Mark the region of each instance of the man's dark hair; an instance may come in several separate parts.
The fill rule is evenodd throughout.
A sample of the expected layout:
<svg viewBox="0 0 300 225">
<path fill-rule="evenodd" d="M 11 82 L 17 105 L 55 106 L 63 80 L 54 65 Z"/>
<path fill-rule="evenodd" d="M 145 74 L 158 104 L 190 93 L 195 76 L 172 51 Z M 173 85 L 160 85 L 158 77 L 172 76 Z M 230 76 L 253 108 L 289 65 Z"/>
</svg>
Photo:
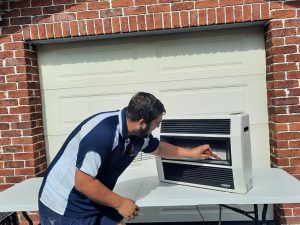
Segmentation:
<svg viewBox="0 0 300 225">
<path fill-rule="evenodd" d="M 162 114 L 166 112 L 163 104 L 153 95 L 149 93 L 143 92 L 137 92 L 131 99 L 128 106 L 126 111 L 126 115 L 129 119 L 133 121 L 137 121 L 141 119 L 144 119 L 147 124 L 149 124 L 155 119 Z"/>
</svg>

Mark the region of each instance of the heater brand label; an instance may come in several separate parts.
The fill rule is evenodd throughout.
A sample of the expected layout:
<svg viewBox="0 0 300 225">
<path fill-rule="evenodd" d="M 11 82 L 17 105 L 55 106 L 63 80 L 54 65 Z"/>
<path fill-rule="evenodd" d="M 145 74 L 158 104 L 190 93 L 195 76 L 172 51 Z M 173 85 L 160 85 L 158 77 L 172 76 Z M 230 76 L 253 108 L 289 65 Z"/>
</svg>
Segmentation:
<svg viewBox="0 0 300 225">
<path fill-rule="evenodd" d="M 227 188 L 231 188 L 231 185 L 229 184 L 221 184 L 222 187 Z"/>
</svg>

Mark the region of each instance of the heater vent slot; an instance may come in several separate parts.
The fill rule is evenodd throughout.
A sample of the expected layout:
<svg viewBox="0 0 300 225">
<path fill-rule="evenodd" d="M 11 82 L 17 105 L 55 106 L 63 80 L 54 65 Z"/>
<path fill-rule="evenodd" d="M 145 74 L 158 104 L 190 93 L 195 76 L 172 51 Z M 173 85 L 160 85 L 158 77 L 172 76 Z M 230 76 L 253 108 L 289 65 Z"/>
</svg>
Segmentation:
<svg viewBox="0 0 300 225">
<path fill-rule="evenodd" d="M 223 188 L 228 189 L 234 189 L 234 183 L 232 169 L 226 168 L 215 167 L 197 166 L 199 165 L 182 164 L 163 162 L 163 166 L 164 176 L 166 180 L 173 181 L 184 182 L 192 184 L 205 185 Z"/>
<path fill-rule="evenodd" d="M 162 121 L 161 128 L 161 133 L 175 133 L 204 134 L 230 134 L 230 119 L 167 119 Z"/>
</svg>

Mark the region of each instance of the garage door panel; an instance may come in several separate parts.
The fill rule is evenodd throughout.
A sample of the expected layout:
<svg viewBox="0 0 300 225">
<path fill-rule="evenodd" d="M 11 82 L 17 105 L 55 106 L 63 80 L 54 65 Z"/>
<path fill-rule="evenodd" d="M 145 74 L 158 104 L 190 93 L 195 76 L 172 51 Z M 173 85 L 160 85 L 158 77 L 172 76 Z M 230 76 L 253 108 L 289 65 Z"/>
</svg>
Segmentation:
<svg viewBox="0 0 300 225">
<path fill-rule="evenodd" d="M 116 42 L 105 40 L 80 43 L 80 45 L 68 44 L 56 44 L 50 49 L 46 46 L 38 46 L 38 53 L 39 60 L 42 77 L 43 89 L 47 90 L 49 89 L 83 87 L 141 83 L 178 80 L 195 79 L 218 77 L 253 75 L 265 75 L 265 66 L 263 36 L 260 36 L 260 29 L 249 29 L 247 34 L 242 30 L 233 30 L 230 32 L 218 31 L 199 33 L 191 34 L 180 34 L 172 36 L 171 41 L 169 36 L 164 36 L 148 38 L 143 38 L 121 39 Z M 51 76 L 42 76 L 45 70 Z"/>
<path fill-rule="evenodd" d="M 52 161 L 60 149 L 62 145 L 68 136 L 69 135 L 47 135 L 47 137 L 45 140 L 46 150 L 47 148 L 46 155 L 48 164 Z"/>
<path fill-rule="evenodd" d="M 270 150 L 268 138 L 266 141 L 266 137 L 268 137 L 269 133 L 268 125 L 269 124 L 266 123 L 262 124 L 254 124 L 250 125 L 251 147 L 252 162 L 253 168 L 269 168 L 270 166 L 270 154 L 269 150 L 269 148 Z"/>
<path fill-rule="evenodd" d="M 135 46 L 127 46 L 119 49 L 117 48 L 110 48 L 106 49 L 98 48 L 88 48 L 84 49 L 84 55 L 80 53 L 82 53 L 82 49 L 72 49 L 67 52 L 63 51 L 57 51 L 55 55 L 56 61 L 57 64 L 61 65 L 60 67 L 54 66 L 56 74 L 59 74 L 57 82 L 81 80 L 80 81 L 87 79 L 102 79 L 131 76 L 138 75 L 135 72 Z M 100 51 L 103 54 L 99 54 Z"/>
<path fill-rule="evenodd" d="M 82 121 L 88 117 L 98 112 L 116 110 L 120 109 L 128 104 L 128 102 L 135 92 L 120 92 L 116 89 L 112 89 L 116 92 L 114 93 L 106 93 L 102 90 L 97 88 L 91 88 L 84 90 L 76 88 L 71 90 L 67 89 L 62 90 L 59 92 L 51 90 L 45 92 L 46 100 L 48 103 L 45 109 L 44 115 L 45 121 L 53 121 L 47 125 L 46 135 L 64 135 L 68 134 Z"/>
<path fill-rule="evenodd" d="M 158 70 L 157 77 L 157 81 L 207 78 L 217 77 L 240 76 L 252 74 L 255 75 L 265 75 L 265 61 L 264 54 L 260 54 L 264 49 L 263 40 L 261 36 L 257 35 L 259 31 L 257 30 L 252 30 L 247 34 L 237 30 L 232 33 L 220 31 L 216 31 L 209 34 L 209 35 L 201 33 L 195 34 L 192 39 L 187 35 L 180 36 L 180 38 L 169 41 L 161 41 L 156 44 Z M 231 38 L 233 34 L 235 38 Z M 254 41 L 256 45 L 252 45 Z M 261 74 L 257 72 L 261 70 Z M 248 41 L 251 37 L 251 42 Z"/>
<path fill-rule="evenodd" d="M 247 90 L 244 101 L 245 103 L 245 112 L 249 113 L 250 117 L 250 123 L 253 124 L 264 124 L 267 128 L 268 118 L 267 98 L 266 81 L 266 77 L 264 76 L 249 76 L 247 79 Z M 268 135 L 264 137 L 268 140 L 269 136 L 270 135 Z"/>
<path fill-rule="evenodd" d="M 75 125 L 80 121 L 90 116 L 89 112 L 95 112 L 95 113 L 104 111 L 115 110 L 120 108 L 120 106 L 126 106 L 128 103 L 128 101 L 133 94 L 123 93 L 112 95 L 82 95 L 82 96 L 59 98 L 59 102 L 61 118 L 63 126 L 60 128 L 65 129 L 64 127 L 68 128 Z M 75 114 L 71 112 L 77 112 Z M 121 105 L 118 107 L 116 106 Z"/>
<path fill-rule="evenodd" d="M 248 112 L 250 116 L 250 124 L 257 124 L 268 122 L 267 105 L 266 98 L 265 77 L 261 76 L 242 76 L 240 77 L 234 77 L 194 80 L 170 82 L 166 83 L 162 82 L 158 87 L 160 90 L 160 97 L 167 109 L 167 116 L 186 115 L 193 115 L 219 113 L 244 112 Z"/>
<path fill-rule="evenodd" d="M 269 148 L 269 144 L 265 140 L 265 138 L 269 131 L 267 127 L 267 124 L 256 124 L 250 126 L 251 144 L 252 157 L 252 161 L 253 167 L 258 168 L 264 168 L 269 167 L 270 163 L 270 155 L 268 151 L 265 150 Z M 66 138 L 67 138 L 68 134 L 64 135 L 48 135 L 46 141 L 46 148 L 48 149 L 47 154 L 47 158 L 48 158 L 50 162 L 54 157 L 62 145 Z"/>
<path fill-rule="evenodd" d="M 250 77 L 242 77 L 207 79 L 193 81 L 157 82 L 155 85 L 146 83 L 141 86 L 137 84 L 97 88 L 97 87 L 55 90 L 45 90 L 45 100 L 47 103 L 44 114 L 46 120 L 56 118 L 52 123 L 48 123 L 46 134 L 54 135 L 65 134 L 69 133 L 74 127 L 84 119 L 92 114 L 103 111 L 119 109 L 126 106 L 129 100 L 133 94 L 139 91 L 145 91 L 153 93 L 161 99 L 167 110 L 167 116 L 186 115 L 193 115 L 219 113 L 227 113 L 244 111 L 250 113 L 250 124 L 266 123 L 267 119 L 267 113 L 265 98 L 260 97 L 266 93 L 257 87 L 257 80 L 261 80 L 262 84 L 266 81 L 260 76 Z M 264 107 L 257 107 L 257 105 L 265 105 Z"/>
<path fill-rule="evenodd" d="M 239 69 L 246 66 L 243 65 L 243 55 L 240 41 L 233 40 L 229 38 L 219 39 L 213 38 L 213 40 L 203 40 L 195 46 L 198 41 L 197 39 L 187 40 L 168 41 L 167 43 L 161 41 L 157 46 L 157 51 L 159 70 L 160 74 L 169 73 L 176 71 L 178 73 L 195 71 L 220 70 L 229 67 L 232 71 L 233 67 Z M 216 67 L 221 65 L 223 68 Z"/>
<path fill-rule="evenodd" d="M 154 58 L 152 54 L 154 53 L 153 47 L 148 47 L 145 51 L 145 46 L 133 44 L 121 44 L 116 47 L 116 45 L 100 46 L 93 42 L 95 44 L 86 43 L 77 47 L 66 46 L 58 43 L 50 53 L 45 50 L 45 46 L 40 46 L 38 49 L 38 54 L 40 66 L 43 89 L 47 90 L 64 88 L 87 87 L 133 83 L 141 83 L 153 80 L 154 68 L 148 66 L 155 63 L 153 63 Z M 48 74 L 52 74 L 49 76 L 42 76 L 44 71 Z M 145 52 L 148 52 L 148 56 L 142 57 Z M 149 67 L 146 71 L 145 72 L 145 67 Z M 143 76 L 146 72 L 148 76 Z"/>
<path fill-rule="evenodd" d="M 167 109 L 167 116 L 184 116 L 217 113 L 239 112 L 244 110 L 243 96 L 245 91 L 243 86 L 237 87 L 231 86 L 233 87 L 214 87 L 206 88 L 184 89 L 171 90 L 167 91 L 162 91 L 161 98 L 165 105 Z M 176 98 L 176 102 L 171 100 Z"/>
</svg>

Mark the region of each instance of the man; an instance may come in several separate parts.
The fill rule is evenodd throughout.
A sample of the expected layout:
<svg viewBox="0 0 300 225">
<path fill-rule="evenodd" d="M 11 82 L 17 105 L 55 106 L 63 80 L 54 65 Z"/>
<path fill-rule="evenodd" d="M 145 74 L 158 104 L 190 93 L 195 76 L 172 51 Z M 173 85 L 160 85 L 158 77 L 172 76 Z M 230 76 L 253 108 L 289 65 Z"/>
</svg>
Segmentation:
<svg viewBox="0 0 300 225">
<path fill-rule="evenodd" d="M 39 205 L 41 225 L 109 225 L 124 224 L 124 220 L 134 219 L 138 212 L 138 207 L 133 200 L 120 196 L 112 191 L 118 178 L 133 160 L 137 154 L 141 151 L 166 158 L 178 158 L 187 157 L 196 159 L 209 157 L 204 152 L 210 148 L 207 144 L 190 150 L 162 142 L 150 135 L 154 129 L 159 127 L 165 110 L 163 104 L 150 93 L 140 92 L 133 96 L 127 107 L 120 111 L 103 112 L 92 116 L 84 121 L 73 130 L 48 168 L 39 193 Z"/>
</svg>

